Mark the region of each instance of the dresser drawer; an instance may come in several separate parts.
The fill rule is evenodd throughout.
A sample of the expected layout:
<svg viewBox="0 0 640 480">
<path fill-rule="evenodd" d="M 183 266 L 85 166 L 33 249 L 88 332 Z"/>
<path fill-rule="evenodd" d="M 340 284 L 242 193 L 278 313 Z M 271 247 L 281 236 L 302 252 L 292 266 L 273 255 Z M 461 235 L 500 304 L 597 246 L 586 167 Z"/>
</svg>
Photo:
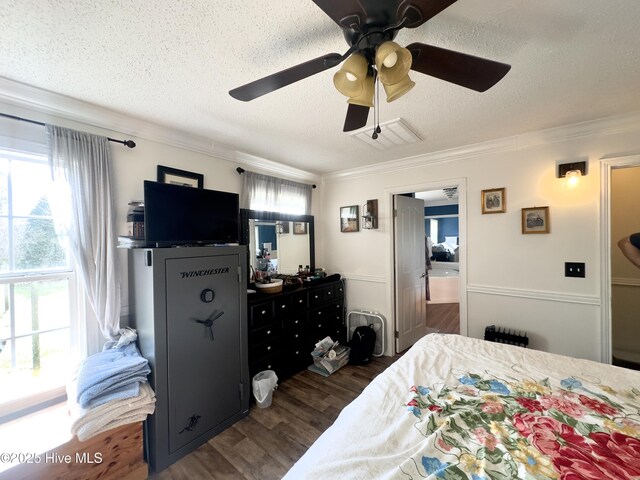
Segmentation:
<svg viewBox="0 0 640 480">
<path fill-rule="evenodd" d="M 273 301 L 274 311 L 274 315 L 279 318 L 284 315 L 288 315 L 292 310 L 291 296 L 282 296 L 277 299 Z"/>
<path fill-rule="evenodd" d="M 321 288 L 315 288 L 308 292 L 308 299 L 309 307 L 313 307 L 321 305 L 323 301 L 322 290 Z"/>
<path fill-rule="evenodd" d="M 301 330 L 287 330 L 284 335 L 285 341 L 285 342 L 289 343 L 292 342 L 296 343 L 301 342 L 305 339 L 304 330 L 300 329 Z"/>
<path fill-rule="evenodd" d="M 308 307 L 308 291 L 302 291 L 301 292 L 297 292 L 291 295 L 291 306 L 293 311 L 297 311 L 304 310 Z"/>
<path fill-rule="evenodd" d="M 306 342 L 314 344 L 318 342 L 323 339 L 331 333 L 331 323 L 325 319 L 309 319 L 305 331 Z"/>
<path fill-rule="evenodd" d="M 286 331 L 298 331 L 303 332 L 304 328 L 307 318 L 307 312 L 301 312 L 293 315 L 291 317 L 284 320 L 284 327 Z"/>
<path fill-rule="evenodd" d="M 302 362 L 303 360 L 308 362 L 309 365 L 311 362 L 311 352 L 306 348 L 304 343 L 293 343 L 287 345 L 285 349 L 286 354 L 288 359 L 290 359 L 293 363 L 298 364 Z"/>
<path fill-rule="evenodd" d="M 251 378 L 258 373 L 265 370 L 272 370 L 276 372 L 276 375 L 278 375 L 282 368 L 283 362 L 282 356 L 279 352 L 278 354 L 272 355 L 255 362 L 252 362 L 250 366 L 250 374 Z"/>
<path fill-rule="evenodd" d="M 282 324 L 281 322 L 277 322 L 258 329 L 252 330 L 250 334 L 251 344 L 256 345 L 261 343 L 270 341 L 272 339 L 277 338 L 281 336 L 283 331 Z"/>
<path fill-rule="evenodd" d="M 266 302 L 257 304 L 251 306 L 251 327 L 258 327 L 272 322 L 274 318 L 274 310 L 273 301 Z"/>
<path fill-rule="evenodd" d="M 344 313 L 344 304 L 341 300 L 328 305 L 324 309 L 328 311 L 328 318 L 335 322 L 343 323 Z"/>
<path fill-rule="evenodd" d="M 336 297 L 336 295 L 334 285 L 329 285 L 331 286 L 326 286 L 321 289 L 322 293 L 322 298 L 324 303 L 333 301 Z"/>
<path fill-rule="evenodd" d="M 253 345 L 251 351 L 254 360 L 258 360 L 274 354 L 280 353 L 282 343 L 281 338 L 277 337 L 278 338 L 273 338 L 261 344 Z"/>
</svg>

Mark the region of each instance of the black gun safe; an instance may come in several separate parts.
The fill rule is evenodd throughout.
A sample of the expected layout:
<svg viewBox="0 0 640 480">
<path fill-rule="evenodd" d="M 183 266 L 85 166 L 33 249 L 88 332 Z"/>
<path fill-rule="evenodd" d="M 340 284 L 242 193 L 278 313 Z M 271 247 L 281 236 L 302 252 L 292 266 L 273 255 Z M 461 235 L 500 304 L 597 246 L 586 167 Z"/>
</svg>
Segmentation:
<svg viewBox="0 0 640 480">
<path fill-rule="evenodd" d="M 156 394 L 156 412 L 145 421 L 145 455 L 153 472 L 162 470 L 248 414 L 250 391 L 247 347 L 246 246 L 224 246 L 216 247 L 154 248 L 129 250 L 129 289 L 131 312 L 131 326 L 137 330 L 140 350 L 151 366 L 150 383 Z"/>
</svg>

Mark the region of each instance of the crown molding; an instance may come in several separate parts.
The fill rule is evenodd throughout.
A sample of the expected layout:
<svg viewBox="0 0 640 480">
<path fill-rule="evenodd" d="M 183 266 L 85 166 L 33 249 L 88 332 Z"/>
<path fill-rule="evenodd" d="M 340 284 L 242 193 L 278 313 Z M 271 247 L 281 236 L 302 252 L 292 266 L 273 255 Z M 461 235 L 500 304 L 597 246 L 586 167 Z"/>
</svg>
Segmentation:
<svg viewBox="0 0 640 480">
<path fill-rule="evenodd" d="M 235 161 L 245 166 L 249 169 L 258 173 L 273 174 L 278 174 L 286 176 L 290 178 L 305 181 L 320 182 L 321 178 L 320 175 L 292 167 L 290 167 L 274 161 L 264 159 L 260 157 L 241 152 L 236 152 Z"/>
<path fill-rule="evenodd" d="M 10 107 L 30 110 L 30 119 L 47 123 L 58 124 L 69 121 L 135 138 L 136 142 L 142 139 L 197 153 L 249 167 L 255 167 L 266 173 L 276 174 L 295 179 L 301 179 L 319 182 L 321 178 L 316 174 L 298 169 L 242 152 L 232 146 L 217 142 L 205 137 L 139 119 L 101 106 L 4 78 L 0 76 L 0 102 Z"/>
<path fill-rule="evenodd" d="M 517 145 L 514 137 L 509 138 L 493 140 L 476 144 L 435 152 L 424 154 L 383 162 L 373 165 L 351 169 L 344 170 L 323 175 L 323 183 L 345 180 L 372 175 L 385 174 L 410 169 L 428 164 L 445 163 L 478 156 L 487 153 L 495 153 L 513 150 Z"/>
<path fill-rule="evenodd" d="M 460 147 L 383 162 L 375 165 L 344 170 L 323 175 L 323 183 L 334 182 L 372 175 L 385 174 L 431 164 L 450 162 L 498 152 L 512 151 L 592 136 L 604 136 L 640 130 L 640 111 L 624 114 L 522 134 Z"/>
</svg>

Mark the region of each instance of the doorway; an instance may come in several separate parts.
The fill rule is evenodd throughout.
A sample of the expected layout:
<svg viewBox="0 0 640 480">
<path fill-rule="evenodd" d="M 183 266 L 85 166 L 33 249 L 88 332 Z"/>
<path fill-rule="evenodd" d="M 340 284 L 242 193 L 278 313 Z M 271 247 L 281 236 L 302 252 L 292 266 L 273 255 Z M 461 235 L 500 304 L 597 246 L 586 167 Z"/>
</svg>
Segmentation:
<svg viewBox="0 0 640 480">
<path fill-rule="evenodd" d="M 424 334 L 434 332 L 467 334 L 466 263 L 466 179 L 450 179 L 449 180 L 407 187 L 402 189 L 387 190 L 389 206 L 395 210 L 394 198 L 398 195 L 408 195 L 420 200 L 422 210 L 420 230 L 421 244 L 424 254 L 423 258 L 434 258 L 428 283 L 422 278 L 424 297 L 417 302 L 408 299 L 399 284 L 398 263 L 398 246 L 409 244 L 403 236 L 407 232 L 397 229 L 397 217 L 394 216 L 394 231 L 391 238 L 392 258 L 391 270 L 395 274 L 390 294 L 394 307 L 394 328 L 397 341 L 396 349 L 408 343 L 402 340 L 403 323 L 407 321 L 406 312 L 410 309 L 412 317 L 421 314 L 424 322 Z M 422 196 L 439 195 L 444 203 L 457 204 L 457 214 L 445 213 L 426 219 L 424 212 L 425 201 Z M 437 270 L 438 281 L 444 281 L 432 291 L 433 266 L 435 262 Z M 455 228 L 438 222 L 440 215 L 440 220 L 447 219 L 444 223 L 455 223 Z M 426 243 L 427 233 L 432 237 L 430 250 Z M 433 255 L 441 248 L 450 249 L 444 254 Z M 430 298 L 427 302 L 426 288 L 428 284 Z M 427 274 L 426 263 L 419 267 Z M 435 253 L 433 248 L 438 243 Z M 443 237 L 439 243 L 439 236 Z M 447 198 L 448 193 L 452 198 Z M 446 243 L 450 245 L 439 245 Z"/>
<path fill-rule="evenodd" d="M 444 333 L 460 334 L 459 237 L 459 213 L 458 190 L 456 186 L 447 186 L 442 188 L 418 192 L 414 196 L 424 201 L 424 215 L 427 268 L 426 277 L 426 325 L 429 330 Z"/>
<path fill-rule="evenodd" d="M 601 243 L 602 247 L 601 290 L 602 309 L 601 330 L 601 361 L 605 363 L 617 363 L 624 366 L 640 365 L 640 348 L 639 350 L 640 327 L 637 320 L 638 305 L 637 294 L 640 283 L 640 271 L 628 262 L 618 249 L 617 242 L 623 237 L 640 230 L 640 196 L 637 192 L 637 180 L 630 188 L 627 184 L 634 181 L 635 176 L 640 170 L 640 154 L 621 157 L 601 159 Z"/>
<path fill-rule="evenodd" d="M 640 323 L 637 318 L 640 307 L 640 269 L 626 258 L 617 246 L 617 242 L 633 233 L 640 232 L 640 192 L 636 189 L 640 182 L 640 166 L 613 168 L 611 174 L 610 209 L 612 249 L 611 254 L 611 362 L 615 365 L 640 370 Z"/>
</svg>

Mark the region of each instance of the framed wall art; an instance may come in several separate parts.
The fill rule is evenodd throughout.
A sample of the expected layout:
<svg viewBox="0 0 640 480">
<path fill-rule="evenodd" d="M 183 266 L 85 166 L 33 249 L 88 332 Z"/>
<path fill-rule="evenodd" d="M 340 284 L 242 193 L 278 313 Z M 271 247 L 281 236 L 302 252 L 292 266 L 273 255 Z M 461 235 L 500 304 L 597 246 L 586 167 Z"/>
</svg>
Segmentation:
<svg viewBox="0 0 640 480">
<path fill-rule="evenodd" d="M 549 209 L 548 205 L 543 207 L 538 207 L 522 208 L 522 234 L 541 234 L 550 233 L 549 218 Z"/>
<path fill-rule="evenodd" d="M 501 213 L 506 212 L 506 189 L 504 188 L 498 188 L 482 190 L 481 194 L 482 208 L 482 214 Z"/>
<path fill-rule="evenodd" d="M 157 181 L 161 183 L 167 183 L 177 185 L 194 187 L 202 189 L 204 178 L 203 174 L 196 173 L 159 165 L 157 167 Z"/>
<path fill-rule="evenodd" d="M 340 207 L 340 232 L 355 232 L 359 231 L 359 205 L 353 205 L 351 206 Z"/>
<path fill-rule="evenodd" d="M 307 234 L 307 223 L 305 222 L 293 222 L 293 233 L 296 234 Z"/>
</svg>

